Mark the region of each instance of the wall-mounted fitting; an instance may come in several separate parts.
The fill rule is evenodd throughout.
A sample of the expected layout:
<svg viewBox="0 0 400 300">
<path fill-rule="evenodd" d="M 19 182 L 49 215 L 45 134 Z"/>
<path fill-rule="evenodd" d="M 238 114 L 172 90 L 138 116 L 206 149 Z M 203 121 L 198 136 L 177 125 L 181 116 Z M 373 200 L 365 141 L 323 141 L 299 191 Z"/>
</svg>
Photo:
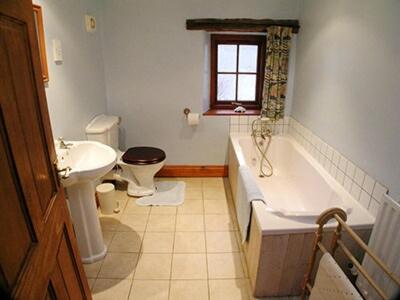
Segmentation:
<svg viewBox="0 0 400 300">
<path fill-rule="evenodd" d="M 90 33 L 97 31 L 96 30 L 96 20 L 94 16 L 89 15 L 85 15 L 85 21 L 86 31 Z"/>
<path fill-rule="evenodd" d="M 185 108 L 183 111 L 184 114 L 187 118 L 188 116 L 188 114 L 192 111 L 188 108 Z"/>
</svg>

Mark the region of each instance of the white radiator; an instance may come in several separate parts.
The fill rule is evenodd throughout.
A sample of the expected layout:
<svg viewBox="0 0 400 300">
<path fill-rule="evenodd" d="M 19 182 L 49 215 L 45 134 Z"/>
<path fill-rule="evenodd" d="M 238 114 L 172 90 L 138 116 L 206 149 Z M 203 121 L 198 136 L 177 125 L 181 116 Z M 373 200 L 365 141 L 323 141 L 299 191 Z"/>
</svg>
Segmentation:
<svg viewBox="0 0 400 300">
<path fill-rule="evenodd" d="M 384 261 L 391 271 L 400 277 L 400 204 L 396 202 L 389 196 L 385 194 L 382 197 L 382 202 L 371 236 L 369 243 L 369 247 L 378 257 Z M 399 287 L 378 267 L 376 265 L 368 255 L 365 255 L 362 265 L 375 281 L 390 298 L 397 292 Z M 363 295 L 367 300 L 380 299 L 373 288 L 369 284 L 360 274 L 357 280 L 357 285 Z"/>
</svg>

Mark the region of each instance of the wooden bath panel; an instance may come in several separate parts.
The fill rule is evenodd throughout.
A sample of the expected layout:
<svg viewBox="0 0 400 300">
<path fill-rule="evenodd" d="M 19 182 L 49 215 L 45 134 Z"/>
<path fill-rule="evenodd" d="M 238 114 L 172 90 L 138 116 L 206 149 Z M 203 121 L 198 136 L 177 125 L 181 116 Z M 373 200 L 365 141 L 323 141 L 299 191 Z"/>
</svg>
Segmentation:
<svg viewBox="0 0 400 300">
<path fill-rule="evenodd" d="M 298 296 L 301 292 L 301 285 L 303 281 L 307 266 L 308 261 L 311 254 L 315 234 L 314 232 L 293 234 L 271 235 L 263 235 L 255 215 L 253 215 L 251 222 L 250 237 L 244 248 L 253 295 L 257 297 L 288 296 Z M 349 237 L 344 232 L 343 240 L 357 259 L 362 260 L 363 253 Z M 335 256 L 339 264 L 348 276 L 347 264 L 349 262 L 341 252 L 338 250 Z M 371 230 L 355 230 L 360 237 L 367 243 Z M 324 237 L 323 243 L 328 247 L 332 234 L 328 232 Z"/>
</svg>

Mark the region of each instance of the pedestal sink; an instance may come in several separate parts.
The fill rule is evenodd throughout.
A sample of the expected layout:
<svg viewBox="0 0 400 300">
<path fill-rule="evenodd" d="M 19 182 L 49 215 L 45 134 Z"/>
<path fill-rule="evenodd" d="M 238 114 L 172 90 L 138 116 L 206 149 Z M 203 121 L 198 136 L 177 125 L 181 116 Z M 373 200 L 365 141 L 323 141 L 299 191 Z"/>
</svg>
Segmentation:
<svg viewBox="0 0 400 300">
<path fill-rule="evenodd" d="M 101 259 L 105 256 L 107 249 L 104 243 L 96 206 L 94 181 L 109 172 L 115 165 L 117 156 L 115 151 L 110 147 L 100 143 L 92 141 L 76 141 L 70 142 L 59 141 L 55 142 L 58 162 L 57 165 L 62 185 L 66 188 L 68 197 L 70 210 L 83 263 L 91 263 Z"/>
</svg>

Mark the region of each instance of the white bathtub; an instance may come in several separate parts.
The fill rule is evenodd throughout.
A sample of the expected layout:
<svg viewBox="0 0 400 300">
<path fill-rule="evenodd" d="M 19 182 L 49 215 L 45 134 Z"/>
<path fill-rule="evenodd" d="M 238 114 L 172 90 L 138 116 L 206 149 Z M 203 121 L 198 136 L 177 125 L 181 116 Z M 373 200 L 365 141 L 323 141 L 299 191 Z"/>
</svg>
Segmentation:
<svg viewBox="0 0 400 300">
<path fill-rule="evenodd" d="M 348 224 L 355 228 L 370 228 L 374 223 L 374 217 L 365 209 L 338 183 L 323 168 L 313 157 L 290 136 L 274 136 L 267 155 L 273 166 L 274 170 L 273 176 L 261 178 L 259 174 L 260 155 L 253 143 L 251 136 L 247 134 L 231 134 L 230 139 L 239 165 L 246 165 L 250 168 L 255 179 L 264 196 L 266 205 L 260 202 L 252 202 L 258 220 L 264 233 L 277 234 L 291 232 L 307 232 L 314 229 L 317 216 L 326 209 L 334 207 L 340 207 L 348 213 Z"/>
</svg>

